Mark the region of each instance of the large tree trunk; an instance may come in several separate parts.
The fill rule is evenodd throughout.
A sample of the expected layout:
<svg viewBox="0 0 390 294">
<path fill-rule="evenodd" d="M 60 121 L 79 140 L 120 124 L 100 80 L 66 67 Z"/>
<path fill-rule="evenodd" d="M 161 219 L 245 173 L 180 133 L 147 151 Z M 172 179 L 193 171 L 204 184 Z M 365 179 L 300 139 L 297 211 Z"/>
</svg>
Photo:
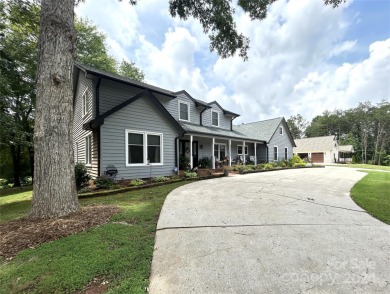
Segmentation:
<svg viewBox="0 0 390 294">
<path fill-rule="evenodd" d="M 74 169 L 72 129 L 73 113 L 73 87 L 72 82 L 75 53 L 74 6 L 74 0 L 65 0 L 61 1 L 51 0 L 41 0 L 41 12 L 37 77 L 37 94 L 34 136 L 34 180 L 32 206 L 30 213 L 30 218 L 42 218 L 62 216 L 79 210 L 79 204 L 76 191 Z"/>
</svg>

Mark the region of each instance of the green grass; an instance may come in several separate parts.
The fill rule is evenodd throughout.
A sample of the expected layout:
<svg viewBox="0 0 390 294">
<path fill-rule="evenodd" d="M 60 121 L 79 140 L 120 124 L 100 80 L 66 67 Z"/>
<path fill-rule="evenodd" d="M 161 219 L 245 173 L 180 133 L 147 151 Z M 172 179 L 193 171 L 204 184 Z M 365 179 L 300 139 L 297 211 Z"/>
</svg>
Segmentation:
<svg viewBox="0 0 390 294">
<path fill-rule="evenodd" d="M 379 172 L 369 171 L 365 177 L 357 183 L 354 186 L 351 191 L 351 195 L 353 200 L 361 207 L 367 211 L 372 215 L 378 219 L 390 225 L 390 173 L 384 172 Z"/>
<path fill-rule="evenodd" d="M 97 276 L 108 279 L 110 287 L 108 293 L 146 293 L 145 289 L 148 285 L 155 235 L 156 225 L 163 202 L 170 191 L 187 183 L 183 182 L 172 183 L 172 184 L 109 196 L 96 198 L 80 199 L 81 205 L 100 204 L 115 204 L 121 208 L 121 212 L 113 217 L 109 223 L 90 229 L 85 232 L 73 235 L 51 242 L 43 244 L 34 249 L 22 250 L 12 261 L 0 260 L 0 293 L 70 293 L 82 289 Z M 30 206 L 31 191 L 0 198 L 0 223 L 26 214 Z M 130 225 L 119 224 L 114 222 L 124 222 Z"/>
<path fill-rule="evenodd" d="M 365 164 L 340 164 L 338 165 L 330 165 L 332 166 L 343 167 L 360 168 L 376 170 L 389 171 L 390 171 L 390 166 L 373 165 Z"/>
<path fill-rule="evenodd" d="M 31 192 L 33 188 L 33 186 L 31 185 L 29 186 L 18 187 L 12 188 L 8 188 L 0 189 L 0 197 L 4 196 L 11 195 L 23 192 L 29 191 Z"/>
</svg>

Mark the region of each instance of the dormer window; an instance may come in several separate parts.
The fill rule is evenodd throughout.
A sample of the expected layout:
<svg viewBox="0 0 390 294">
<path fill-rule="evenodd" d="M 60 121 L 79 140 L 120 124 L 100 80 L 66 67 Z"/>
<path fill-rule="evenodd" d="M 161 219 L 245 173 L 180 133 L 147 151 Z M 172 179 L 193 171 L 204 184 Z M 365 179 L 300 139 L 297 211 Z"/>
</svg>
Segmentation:
<svg viewBox="0 0 390 294">
<path fill-rule="evenodd" d="M 88 91 L 89 93 L 88 89 L 86 89 L 83 94 L 82 99 L 82 113 L 84 117 L 88 112 L 88 95 L 89 97 Z"/>
<path fill-rule="evenodd" d="M 212 115 L 212 126 L 217 126 L 218 128 L 219 124 L 219 113 L 216 111 L 211 110 L 213 111 L 211 111 Z"/>
<path fill-rule="evenodd" d="M 190 120 L 190 113 L 189 115 L 190 104 L 187 102 L 179 101 L 179 120 L 188 121 Z"/>
<path fill-rule="evenodd" d="M 281 125 L 279 128 L 279 134 L 282 135 L 283 135 L 283 128 Z"/>
</svg>

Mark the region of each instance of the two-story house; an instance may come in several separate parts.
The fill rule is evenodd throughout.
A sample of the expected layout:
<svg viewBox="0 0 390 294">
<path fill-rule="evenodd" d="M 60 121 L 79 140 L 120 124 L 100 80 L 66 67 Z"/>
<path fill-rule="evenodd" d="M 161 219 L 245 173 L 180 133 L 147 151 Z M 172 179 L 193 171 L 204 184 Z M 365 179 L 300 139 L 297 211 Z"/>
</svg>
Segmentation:
<svg viewBox="0 0 390 294">
<path fill-rule="evenodd" d="M 109 73 L 88 66 L 76 64 L 74 75 L 74 147 L 75 161 L 85 163 L 93 177 L 103 175 L 107 165 L 114 165 L 118 171 L 118 178 L 142 178 L 174 174 L 174 168 L 179 166 L 180 155 L 187 157 L 191 168 L 197 166 L 199 159 L 205 156 L 211 158 L 213 168 L 221 161 L 230 164 L 240 161 L 244 164 L 249 161 L 256 163 L 268 161 L 267 138 L 255 135 L 240 126 L 233 126 L 233 120 L 240 115 L 225 109 L 215 101 L 208 103 L 195 99 L 185 91 L 174 92 Z M 284 119 L 280 122 L 285 129 L 286 138 L 289 132 Z M 290 135 L 291 144 L 295 144 Z"/>
</svg>

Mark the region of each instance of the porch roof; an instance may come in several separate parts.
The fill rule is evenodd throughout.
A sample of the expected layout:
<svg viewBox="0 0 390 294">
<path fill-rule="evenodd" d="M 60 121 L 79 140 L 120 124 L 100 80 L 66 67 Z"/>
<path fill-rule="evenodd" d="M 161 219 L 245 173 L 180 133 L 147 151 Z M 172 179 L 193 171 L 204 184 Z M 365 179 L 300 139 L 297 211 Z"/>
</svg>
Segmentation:
<svg viewBox="0 0 390 294">
<path fill-rule="evenodd" d="M 190 133 L 204 135 L 219 137 L 229 138 L 233 139 L 237 139 L 245 141 L 254 141 L 258 142 L 265 143 L 265 141 L 256 139 L 248 136 L 240 132 L 233 130 L 233 131 L 220 128 L 219 127 L 203 126 L 191 123 L 186 122 L 182 122 L 180 121 L 179 123 L 185 131 L 186 133 Z"/>
</svg>

